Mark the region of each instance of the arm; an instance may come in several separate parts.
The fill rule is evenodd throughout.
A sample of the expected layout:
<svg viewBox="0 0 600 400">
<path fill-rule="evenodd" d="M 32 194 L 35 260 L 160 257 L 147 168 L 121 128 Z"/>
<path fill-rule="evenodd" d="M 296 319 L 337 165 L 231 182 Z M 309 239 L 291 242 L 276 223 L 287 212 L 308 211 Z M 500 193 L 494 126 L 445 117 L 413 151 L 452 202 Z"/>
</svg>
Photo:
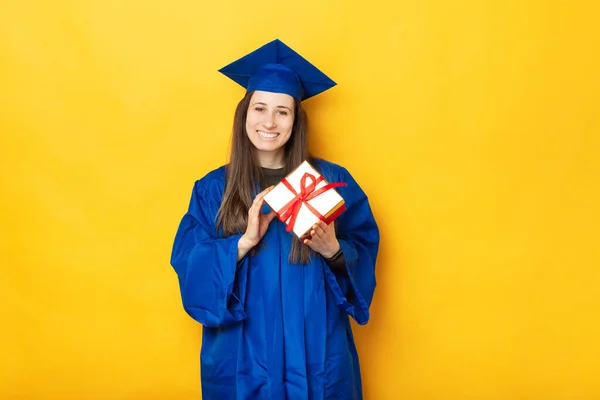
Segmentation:
<svg viewBox="0 0 600 400">
<path fill-rule="evenodd" d="M 223 238 L 216 235 L 215 218 L 219 206 L 201 187 L 198 181 L 193 191 L 188 211 L 182 219 L 175 238 L 171 259 L 171 263 L 178 275 L 183 306 L 187 313 L 195 320 L 208 327 L 216 327 L 227 326 L 243 320 L 246 316 L 243 305 L 243 293 L 245 293 L 246 275 L 239 273 L 248 262 L 247 252 L 255 245 L 247 235 L 238 234 Z M 259 220 L 267 220 L 269 216 L 259 216 Z M 252 229 L 247 229 L 248 234 Z"/>
<path fill-rule="evenodd" d="M 343 169 L 338 180 L 347 183 L 347 187 L 341 187 L 339 191 L 345 201 L 347 209 L 337 220 L 337 234 L 332 226 L 327 226 L 322 223 L 318 223 L 311 233 L 312 238 L 305 243 L 322 255 L 326 260 L 325 275 L 329 288 L 333 292 L 337 305 L 355 319 L 358 324 L 366 324 L 370 318 L 369 309 L 376 284 L 375 275 L 375 267 L 379 244 L 379 231 L 368 202 L 366 195 L 347 171 Z M 341 254 L 338 259 L 327 260 L 336 254 L 341 248 Z"/>
</svg>

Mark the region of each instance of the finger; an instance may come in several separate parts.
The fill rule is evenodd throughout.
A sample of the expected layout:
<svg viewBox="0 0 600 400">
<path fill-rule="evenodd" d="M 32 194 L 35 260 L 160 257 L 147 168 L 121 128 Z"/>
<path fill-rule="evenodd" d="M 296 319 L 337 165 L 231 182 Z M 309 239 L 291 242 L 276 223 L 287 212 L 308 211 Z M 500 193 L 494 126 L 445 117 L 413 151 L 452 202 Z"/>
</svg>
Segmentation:
<svg viewBox="0 0 600 400">
<path fill-rule="evenodd" d="M 319 221 L 320 225 L 326 233 L 331 232 L 329 231 L 333 230 L 333 224 L 329 223 L 329 224 L 324 221 Z"/>
<path fill-rule="evenodd" d="M 308 246 L 314 251 L 318 253 L 320 253 L 320 246 L 318 242 L 311 239 L 305 239 L 303 242 L 304 245 Z"/>
<path fill-rule="evenodd" d="M 320 237 L 316 234 L 318 233 L 313 229 L 311 229 L 308 234 L 309 237 L 318 239 Z"/>
<path fill-rule="evenodd" d="M 251 206 L 251 208 L 255 209 L 256 211 L 257 212 L 261 212 L 260 211 L 265 203 L 264 199 L 264 195 L 262 196 L 261 197 L 260 195 L 256 197 Z"/>
<path fill-rule="evenodd" d="M 264 196 L 266 195 L 266 191 L 264 191 L 260 193 L 254 199 L 250 209 L 260 210 L 262 208 L 264 201 Z"/>
<path fill-rule="evenodd" d="M 255 203 L 261 201 L 267 193 L 271 190 L 272 190 L 273 186 L 271 186 L 266 189 L 258 194 L 256 196 L 253 201 L 253 203 Z"/>
<path fill-rule="evenodd" d="M 277 215 L 275 211 L 272 211 L 268 213 L 265 217 L 268 222 L 271 222 L 274 218 Z"/>
<path fill-rule="evenodd" d="M 267 188 L 257 195 L 257 198 L 262 198 L 274 188 L 273 184 L 272 186 L 271 186 Z"/>
<path fill-rule="evenodd" d="M 261 193 L 257 195 L 253 201 L 253 202 L 252 206 L 256 206 L 258 204 L 262 204 L 265 193 Z"/>
<path fill-rule="evenodd" d="M 300 241 L 300 242 L 304 243 L 304 240 L 307 239 L 311 239 L 310 231 L 307 231 L 307 232 L 303 234 L 303 235 L 298 238 Z"/>
<path fill-rule="evenodd" d="M 328 224 L 324 222 L 323 221 L 321 225 L 327 237 L 336 237 L 336 235 L 335 228 L 333 223 Z"/>
<path fill-rule="evenodd" d="M 317 236 L 325 236 L 326 232 L 321 221 L 318 222 L 318 223 L 313 226 L 313 230 Z"/>
<path fill-rule="evenodd" d="M 256 217 L 257 212 L 255 211 L 257 210 L 256 203 L 253 202 L 251 206 L 248 211 L 248 214 L 249 218 Z"/>
<path fill-rule="evenodd" d="M 252 218 L 257 219 L 261 216 L 260 215 L 264 201 L 260 195 L 260 193 L 255 199 L 251 205 L 251 206 L 248 211 L 248 215 Z"/>
</svg>

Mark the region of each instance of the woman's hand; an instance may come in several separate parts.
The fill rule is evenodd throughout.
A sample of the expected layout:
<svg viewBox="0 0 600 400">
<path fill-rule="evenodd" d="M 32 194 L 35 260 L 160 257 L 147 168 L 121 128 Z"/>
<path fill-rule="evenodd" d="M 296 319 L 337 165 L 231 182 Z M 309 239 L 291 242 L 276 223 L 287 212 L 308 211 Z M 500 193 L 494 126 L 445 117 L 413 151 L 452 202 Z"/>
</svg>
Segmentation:
<svg viewBox="0 0 600 400">
<path fill-rule="evenodd" d="M 309 233 L 310 237 L 303 240 L 304 244 L 309 246 L 313 250 L 326 258 L 330 258 L 336 254 L 340 250 L 340 245 L 336 237 L 333 223 L 329 225 L 322 221 L 318 221 L 312 228 L 312 229 Z"/>
<path fill-rule="evenodd" d="M 273 211 L 267 214 L 263 214 L 261 211 L 264 203 L 264 196 L 275 186 L 271 186 L 256 196 L 248 212 L 248 216 L 247 229 L 238 242 L 238 261 L 242 259 L 252 248 L 258 244 L 266 232 L 270 223 L 277 214 Z"/>
</svg>

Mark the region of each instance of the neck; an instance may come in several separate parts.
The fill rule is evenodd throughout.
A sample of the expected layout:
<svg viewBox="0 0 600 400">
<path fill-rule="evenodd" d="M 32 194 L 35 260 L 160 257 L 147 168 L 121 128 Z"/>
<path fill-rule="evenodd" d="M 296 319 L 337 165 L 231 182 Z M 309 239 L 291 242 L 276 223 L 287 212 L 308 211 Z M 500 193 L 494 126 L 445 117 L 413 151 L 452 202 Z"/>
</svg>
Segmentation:
<svg viewBox="0 0 600 400">
<path fill-rule="evenodd" d="M 285 166 L 285 158 L 283 149 L 280 151 L 275 152 L 269 151 L 270 152 L 257 151 L 258 160 L 260 167 L 265 168 L 274 169 L 281 168 Z"/>
</svg>

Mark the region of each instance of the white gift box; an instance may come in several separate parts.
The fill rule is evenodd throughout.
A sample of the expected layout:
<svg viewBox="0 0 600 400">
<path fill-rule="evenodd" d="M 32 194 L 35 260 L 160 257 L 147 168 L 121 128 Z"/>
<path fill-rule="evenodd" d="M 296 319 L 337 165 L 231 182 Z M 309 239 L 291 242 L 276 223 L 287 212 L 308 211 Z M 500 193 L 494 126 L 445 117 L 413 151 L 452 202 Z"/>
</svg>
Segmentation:
<svg viewBox="0 0 600 400">
<path fill-rule="evenodd" d="M 345 183 L 334 183 L 330 184 L 306 161 L 305 161 L 264 196 L 264 200 L 277 214 L 279 218 L 288 226 L 287 231 L 291 230 L 300 238 L 307 234 L 315 223 L 323 219 L 328 225 L 336 219 L 345 209 L 344 200 L 333 187 L 345 186 Z"/>
</svg>

